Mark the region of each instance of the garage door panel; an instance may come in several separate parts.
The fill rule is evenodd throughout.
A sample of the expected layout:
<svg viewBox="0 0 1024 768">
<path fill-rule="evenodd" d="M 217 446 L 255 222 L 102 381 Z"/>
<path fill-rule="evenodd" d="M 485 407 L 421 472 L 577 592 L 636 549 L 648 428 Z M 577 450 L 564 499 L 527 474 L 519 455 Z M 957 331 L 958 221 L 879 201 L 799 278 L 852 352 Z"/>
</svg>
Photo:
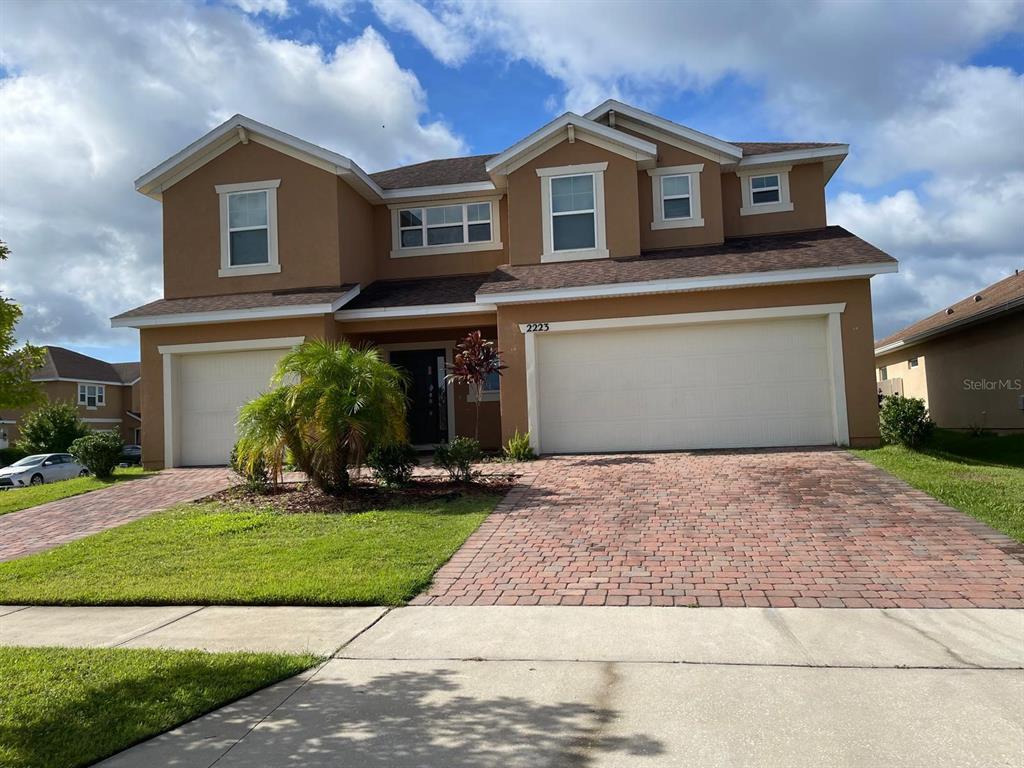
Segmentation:
<svg viewBox="0 0 1024 768">
<path fill-rule="evenodd" d="M 570 452 L 696 448 L 728 448 L 831 443 L 835 440 L 825 318 L 817 317 L 713 324 L 541 334 L 537 337 L 537 391 L 541 450 L 548 452 Z"/>
</svg>

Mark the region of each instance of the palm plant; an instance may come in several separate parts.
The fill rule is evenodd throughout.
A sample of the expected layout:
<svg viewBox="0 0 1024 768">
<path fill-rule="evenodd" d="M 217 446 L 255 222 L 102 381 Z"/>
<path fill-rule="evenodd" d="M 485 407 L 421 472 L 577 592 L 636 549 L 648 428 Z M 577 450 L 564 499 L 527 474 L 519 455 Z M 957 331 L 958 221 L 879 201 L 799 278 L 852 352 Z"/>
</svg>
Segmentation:
<svg viewBox="0 0 1024 768">
<path fill-rule="evenodd" d="M 349 466 L 359 466 L 371 446 L 400 443 L 406 440 L 406 407 L 405 380 L 400 372 L 385 362 L 376 349 L 357 349 L 344 342 L 312 340 L 303 343 L 285 355 L 279 362 L 272 380 L 275 388 L 245 405 L 240 411 L 238 457 L 241 464 L 252 466 L 261 459 L 270 467 L 275 482 L 279 481 L 286 456 L 324 492 L 336 495 L 346 490 L 350 483 Z"/>
</svg>

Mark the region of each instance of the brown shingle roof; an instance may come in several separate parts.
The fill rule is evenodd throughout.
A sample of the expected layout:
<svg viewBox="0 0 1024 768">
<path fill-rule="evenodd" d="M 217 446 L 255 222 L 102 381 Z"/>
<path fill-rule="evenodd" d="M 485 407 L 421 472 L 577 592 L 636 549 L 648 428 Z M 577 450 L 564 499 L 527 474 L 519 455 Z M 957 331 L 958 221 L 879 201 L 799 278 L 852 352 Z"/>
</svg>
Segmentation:
<svg viewBox="0 0 1024 768">
<path fill-rule="evenodd" d="M 432 160 L 416 164 L 391 169 L 370 174 L 371 178 L 383 189 L 395 189 L 486 181 L 490 180 L 485 168 L 486 161 L 495 155 L 487 154 L 466 157 Z"/>
<path fill-rule="evenodd" d="M 124 362 L 122 363 L 115 363 L 111 364 L 122 380 L 125 384 L 129 384 L 141 377 L 141 366 L 140 362 Z"/>
<path fill-rule="evenodd" d="M 215 311 L 264 307 L 278 307 L 329 304 L 342 297 L 353 288 L 354 283 L 340 286 L 294 290 L 234 294 L 174 299 L 161 299 L 127 311 L 118 315 L 113 319 L 158 315 L 170 315 L 186 313 Z"/>
<path fill-rule="evenodd" d="M 65 348 L 54 346 L 44 346 L 45 356 L 43 365 L 32 374 L 33 380 L 60 379 L 88 380 L 120 384 L 123 380 L 119 372 L 112 364 Z"/>
<path fill-rule="evenodd" d="M 518 291 L 551 289 L 760 272 L 885 263 L 894 263 L 895 259 L 840 227 L 833 226 L 807 232 L 731 239 L 724 244 L 646 253 L 638 257 L 623 259 L 606 259 L 533 265 L 509 265 L 498 268 L 487 283 L 478 290 L 480 296 Z"/>
<path fill-rule="evenodd" d="M 491 278 L 491 273 L 430 278 L 377 281 L 362 291 L 358 297 L 343 307 L 344 310 L 446 304 L 453 303 L 474 302 L 476 293 L 479 287 Z"/>
<path fill-rule="evenodd" d="M 813 149 L 831 147 L 839 147 L 845 145 L 838 143 L 808 142 L 730 142 L 742 149 L 745 156 L 749 156 L 805 149 Z"/>
<path fill-rule="evenodd" d="M 1006 312 L 1024 308 L 1024 271 L 1018 271 L 1016 274 L 995 283 L 948 307 L 902 329 L 875 343 L 876 349 L 900 341 L 908 341 L 924 336 L 932 336 L 962 325 Z"/>
</svg>

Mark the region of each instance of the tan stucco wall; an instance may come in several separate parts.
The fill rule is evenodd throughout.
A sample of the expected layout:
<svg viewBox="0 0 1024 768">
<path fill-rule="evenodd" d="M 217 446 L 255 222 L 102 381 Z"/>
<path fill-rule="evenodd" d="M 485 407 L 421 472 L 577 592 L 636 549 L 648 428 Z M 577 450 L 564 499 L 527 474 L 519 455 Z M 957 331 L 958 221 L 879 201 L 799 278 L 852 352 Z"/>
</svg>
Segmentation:
<svg viewBox="0 0 1024 768">
<path fill-rule="evenodd" d="M 731 237 L 816 229 L 826 226 L 824 163 L 794 164 L 789 174 L 790 195 L 794 211 L 740 216 L 742 201 L 740 179 L 734 172 L 726 172 L 721 175 L 724 219 L 724 233 L 726 237 Z"/>
<path fill-rule="evenodd" d="M 508 198 L 504 195 L 499 202 L 500 232 L 503 249 L 468 253 L 454 253 L 395 258 L 391 258 L 392 240 L 391 210 L 385 205 L 375 206 L 373 224 L 376 244 L 374 254 L 377 279 L 396 279 L 482 273 L 490 271 L 508 262 L 507 251 L 509 240 Z M 459 203 L 479 198 L 467 197 L 444 202 Z M 417 205 L 411 202 L 410 207 Z"/>
<path fill-rule="evenodd" d="M 993 430 L 1008 431 L 1024 430 L 1024 410 L 1019 409 L 1020 398 L 1024 393 L 1024 311 L 1003 317 L 879 357 L 876 364 L 889 366 L 890 378 L 897 369 L 902 376 L 906 371 L 906 360 L 916 355 L 925 361 L 927 400 L 932 419 L 942 428 L 965 429 L 978 426 Z M 922 396 L 911 392 L 904 380 L 904 396 Z M 1008 386 L 986 385 L 983 382 L 1008 382 Z"/>
<path fill-rule="evenodd" d="M 495 318 L 492 314 L 489 318 L 490 325 L 470 322 L 465 324 L 450 324 L 445 328 L 431 328 L 400 330 L 372 330 L 366 326 L 358 330 L 347 330 L 344 337 L 353 345 L 385 345 L 418 344 L 422 342 L 436 342 L 442 346 L 447 342 L 456 342 L 473 330 L 480 330 L 485 338 L 497 339 Z M 498 401 L 481 402 L 480 409 L 479 436 L 482 447 L 486 449 L 498 449 L 501 443 L 500 405 Z M 474 436 L 476 404 L 469 399 L 468 386 L 456 385 L 453 394 L 455 429 L 457 436 Z"/>
<path fill-rule="evenodd" d="M 236 145 L 163 192 L 164 278 L 164 297 L 169 298 L 261 291 L 277 289 L 337 285 L 342 283 L 339 254 L 339 180 L 335 175 L 251 141 Z M 279 260 L 282 272 L 273 274 L 220 278 L 220 210 L 215 185 L 281 179 L 277 194 Z"/>
<path fill-rule="evenodd" d="M 91 410 L 84 406 L 77 405 L 78 393 L 78 383 L 69 381 L 49 381 L 38 384 L 48 402 L 65 401 L 75 406 L 79 417 L 92 429 L 101 430 L 116 429 L 126 442 L 130 442 L 134 435 L 132 428 L 139 423 L 126 414 L 125 410 L 131 407 L 131 388 L 116 384 L 105 384 L 105 404 Z M 16 424 L 4 424 L 0 426 L 8 435 L 8 443 L 13 446 L 20 436 L 18 424 L 26 413 L 34 409 L 0 409 L 0 420 L 14 420 Z M 120 419 L 119 423 L 89 421 L 93 419 Z"/>
<path fill-rule="evenodd" d="M 611 257 L 626 257 L 638 255 L 640 250 L 639 211 L 636 162 L 578 139 L 573 143 L 563 141 L 508 175 L 508 218 L 512 236 L 507 244 L 510 264 L 539 263 L 543 249 L 541 180 L 535 171 L 540 168 L 606 162 L 608 166 L 604 174 L 606 241 Z"/>
<path fill-rule="evenodd" d="M 143 454 L 145 466 L 160 469 L 164 464 L 163 362 L 157 348 L 161 345 L 170 345 L 258 339 L 296 337 L 321 338 L 334 326 L 333 316 L 298 318 L 293 319 L 162 328 L 144 328 L 140 332 L 142 375 L 142 392 L 141 403 L 146 422 L 143 434 Z"/>
<path fill-rule="evenodd" d="M 503 439 L 507 439 L 515 430 L 526 432 L 528 428 L 524 338 L 518 327 L 520 323 L 561 321 L 812 304 L 847 303 L 841 322 L 843 341 L 847 405 L 851 444 L 855 446 L 877 445 L 879 437 L 877 401 L 875 383 L 870 285 L 866 279 L 808 284 L 762 287 L 626 298 L 502 306 L 498 310 L 498 341 L 508 367 L 503 378 L 501 417 Z"/>
<path fill-rule="evenodd" d="M 924 399 L 927 404 L 928 398 L 928 391 L 926 371 L 927 361 L 922 351 L 918 351 L 886 364 L 876 362 L 876 382 L 881 382 L 881 368 L 883 364 L 887 369 L 887 380 L 899 379 L 902 383 L 904 396 Z M 909 358 L 917 357 L 918 365 L 912 368 L 909 365 Z"/>
<path fill-rule="evenodd" d="M 364 287 L 375 279 L 374 248 L 374 207 L 344 180 L 337 177 L 336 182 L 338 205 L 338 240 L 340 251 L 341 273 L 341 283 L 361 283 Z"/>
<path fill-rule="evenodd" d="M 722 207 L 721 168 L 720 164 L 699 155 L 660 141 L 648 135 L 620 126 L 616 129 L 657 145 L 657 167 L 703 164 L 703 169 L 699 174 L 701 216 L 704 220 L 704 226 L 653 230 L 651 226 L 654 220 L 654 199 L 651 176 L 646 170 L 638 170 L 639 228 L 641 249 L 646 250 L 668 249 L 698 245 L 721 243 L 724 238 L 724 229 Z"/>
</svg>

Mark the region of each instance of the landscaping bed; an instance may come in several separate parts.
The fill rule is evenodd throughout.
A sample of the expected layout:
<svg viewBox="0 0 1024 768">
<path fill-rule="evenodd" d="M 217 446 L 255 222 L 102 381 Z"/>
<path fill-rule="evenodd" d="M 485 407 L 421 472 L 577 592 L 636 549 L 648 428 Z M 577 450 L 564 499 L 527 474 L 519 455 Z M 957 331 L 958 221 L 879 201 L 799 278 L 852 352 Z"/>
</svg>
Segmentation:
<svg viewBox="0 0 1024 768">
<path fill-rule="evenodd" d="M 429 584 L 433 574 L 483 521 L 509 485 L 510 480 L 489 479 L 468 484 L 426 479 L 396 490 L 358 483 L 339 498 L 325 496 L 305 483 L 262 496 L 237 488 L 219 494 L 219 498 L 185 505 L 38 554 L 0 564 L 0 603 L 74 605 L 254 604 L 259 605 L 402 605 Z"/>
<path fill-rule="evenodd" d="M 1024 435 L 987 435 L 979 436 L 946 430 L 936 430 L 928 445 L 915 450 L 893 445 L 875 449 L 853 451 L 856 455 L 897 476 L 912 486 L 1024 543 Z"/>
<path fill-rule="evenodd" d="M 9 768 L 74 768 L 86 766 L 269 685 L 299 673 L 319 662 L 315 656 L 262 653 L 219 653 L 142 649 L 42 648 L 0 647 L 0 764 Z"/>
</svg>

